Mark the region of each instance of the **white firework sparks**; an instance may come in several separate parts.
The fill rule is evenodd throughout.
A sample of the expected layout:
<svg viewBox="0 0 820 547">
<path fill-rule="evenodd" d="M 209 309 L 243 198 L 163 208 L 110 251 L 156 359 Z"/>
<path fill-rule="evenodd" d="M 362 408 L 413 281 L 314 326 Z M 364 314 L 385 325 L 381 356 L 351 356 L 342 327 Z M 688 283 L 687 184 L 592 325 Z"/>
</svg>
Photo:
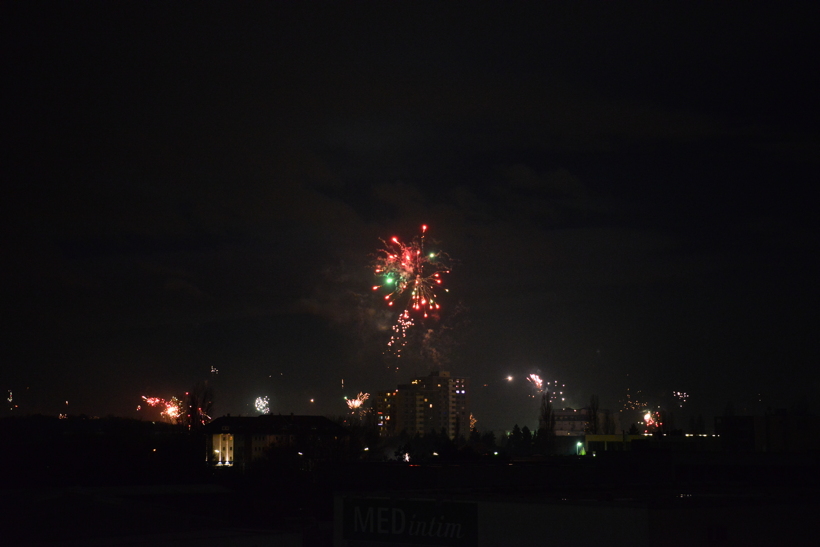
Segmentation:
<svg viewBox="0 0 820 547">
<path fill-rule="evenodd" d="M 257 397 L 255 401 L 255 410 L 261 414 L 269 414 L 270 412 L 269 403 L 269 399 L 268 395 L 263 397 Z"/>
</svg>

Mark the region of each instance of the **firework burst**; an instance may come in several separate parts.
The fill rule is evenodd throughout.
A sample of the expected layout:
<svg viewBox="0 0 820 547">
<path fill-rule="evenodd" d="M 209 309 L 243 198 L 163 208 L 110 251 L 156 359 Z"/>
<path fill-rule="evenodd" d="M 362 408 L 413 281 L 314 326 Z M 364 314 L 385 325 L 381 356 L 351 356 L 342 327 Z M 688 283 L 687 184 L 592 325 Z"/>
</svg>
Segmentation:
<svg viewBox="0 0 820 547">
<path fill-rule="evenodd" d="M 269 399 L 268 395 L 263 397 L 257 397 L 255 400 L 255 410 L 261 414 L 270 414 Z"/>
<path fill-rule="evenodd" d="M 407 244 L 403 243 L 396 237 L 391 238 L 389 242 L 382 240 L 384 247 L 378 251 L 373 270 L 381 279 L 381 283 L 373 286 L 373 291 L 386 290 L 384 299 L 390 307 L 400 301 L 406 301 L 402 315 L 405 321 L 409 320 L 410 314 L 417 313 L 425 319 L 432 315 L 436 316 L 441 307 L 437 300 L 436 292 L 442 283 L 442 276 L 450 271 L 446 262 L 447 256 L 440 252 L 428 252 L 425 248 L 425 236 L 428 226 L 422 225 L 421 234 Z"/>
<path fill-rule="evenodd" d="M 529 374 L 527 379 L 533 386 L 538 394 L 545 392 L 549 393 L 550 402 L 553 403 L 557 402 L 559 397 L 563 403 L 565 399 L 563 391 L 565 384 L 560 384 L 556 381 L 546 382 L 537 374 Z M 532 395 L 532 397 L 536 397 L 538 395 Z M 509 376 L 508 380 L 512 378 Z"/>
<path fill-rule="evenodd" d="M 634 395 L 631 393 L 628 387 L 625 399 L 622 403 L 623 404 L 622 411 L 633 410 L 639 410 L 647 406 L 646 402 L 640 400 L 641 394 L 641 390 L 637 390 Z"/>
<path fill-rule="evenodd" d="M 653 432 L 657 430 L 662 427 L 661 416 L 659 412 L 647 410 L 643 416 L 643 420 L 646 426 L 645 433 Z"/>
<path fill-rule="evenodd" d="M 346 402 L 348 407 L 352 410 L 356 410 L 361 408 L 363 404 L 369 397 L 369 393 L 364 393 L 360 392 L 355 399 L 347 399 Z"/>
<path fill-rule="evenodd" d="M 368 413 L 368 409 L 364 408 L 363 403 L 370 397 L 369 393 L 360 392 L 355 399 L 346 399 L 346 404 L 353 414 L 359 413 L 358 414 L 360 418 L 364 417 Z"/>
<path fill-rule="evenodd" d="M 538 393 L 542 392 L 544 384 L 543 379 L 537 374 L 530 374 L 527 379 L 535 388 Z"/>
<path fill-rule="evenodd" d="M 185 414 L 183 402 L 179 399 L 173 396 L 169 401 L 158 397 L 149 397 L 143 396 L 142 398 L 146 404 L 152 407 L 157 407 L 161 408 L 161 416 L 171 423 L 181 423 Z"/>
</svg>

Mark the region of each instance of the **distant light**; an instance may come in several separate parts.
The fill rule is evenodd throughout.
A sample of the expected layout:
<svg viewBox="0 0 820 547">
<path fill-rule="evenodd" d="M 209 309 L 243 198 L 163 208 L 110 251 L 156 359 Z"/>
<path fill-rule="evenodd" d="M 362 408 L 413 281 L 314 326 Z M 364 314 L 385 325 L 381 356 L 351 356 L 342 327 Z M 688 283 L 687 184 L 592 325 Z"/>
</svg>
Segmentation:
<svg viewBox="0 0 820 547">
<path fill-rule="evenodd" d="M 369 451 L 369 447 L 366 447 L 362 450 L 366 451 Z"/>
<path fill-rule="evenodd" d="M 513 379 L 513 377 L 512 376 L 508 376 L 507 379 L 508 381 L 512 381 Z"/>
</svg>

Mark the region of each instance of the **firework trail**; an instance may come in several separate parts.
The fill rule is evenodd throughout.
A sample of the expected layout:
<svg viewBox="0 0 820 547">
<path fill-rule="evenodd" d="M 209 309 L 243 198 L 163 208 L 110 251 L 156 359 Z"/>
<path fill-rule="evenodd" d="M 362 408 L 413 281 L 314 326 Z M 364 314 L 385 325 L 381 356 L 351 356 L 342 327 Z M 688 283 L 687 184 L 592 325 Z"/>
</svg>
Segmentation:
<svg viewBox="0 0 820 547">
<path fill-rule="evenodd" d="M 255 410 L 261 414 L 269 414 L 270 412 L 269 403 L 269 399 L 268 395 L 263 397 L 257 397 L 255 401 Z"/>
<path fill-rule="evenodd" d="M 387 345 L 397 356 L 401 356 L 401 350 L 406 343 L 407 332 L 414 324 L 408 310 L 405 310 L 399 317 L 397 321 L 392 327 L 393 333 Z"/>
</svg>

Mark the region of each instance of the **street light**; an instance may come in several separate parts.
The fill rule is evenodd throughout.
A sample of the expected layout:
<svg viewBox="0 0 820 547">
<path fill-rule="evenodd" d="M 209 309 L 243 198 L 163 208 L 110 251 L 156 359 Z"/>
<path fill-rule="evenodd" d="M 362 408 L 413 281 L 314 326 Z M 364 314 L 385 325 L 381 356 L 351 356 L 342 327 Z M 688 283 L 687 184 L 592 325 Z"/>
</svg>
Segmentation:
<svg viewBox="0 0 820 547">
<path fill-rule="evenodd" d="M 576 445 L 576 455 L 580 455 L 581 450 L 583 445 L 583 443 L 579 441 Z"/>
</svg>

